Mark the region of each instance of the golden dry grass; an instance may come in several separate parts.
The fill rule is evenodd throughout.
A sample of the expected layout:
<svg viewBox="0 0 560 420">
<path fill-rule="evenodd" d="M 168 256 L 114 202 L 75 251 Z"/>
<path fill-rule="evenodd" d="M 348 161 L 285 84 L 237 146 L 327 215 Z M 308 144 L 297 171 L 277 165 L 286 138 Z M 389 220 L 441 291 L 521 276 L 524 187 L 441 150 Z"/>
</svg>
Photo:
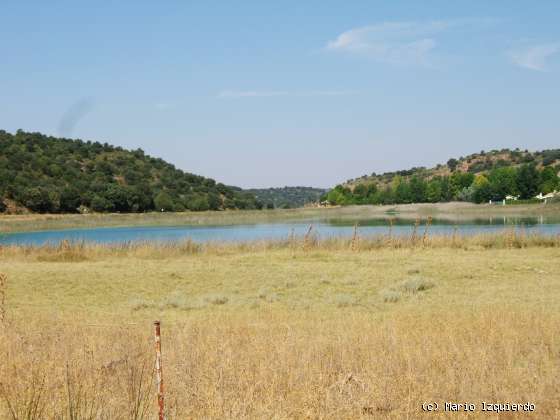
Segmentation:
<svg viewBox="0 0 560 420">
<path fill-rule="evenodd" d="M 270 243 L 155 246 L 146 245 L 111 247 L 67 244 L 60 247 L 1 248 L 0 271 L 8 274 L 7 323 L 0 328 L 0 417 L 10 418 L 10 406 L 17 418 L 153 418 L 156 409 L 153 371 L 152 320 L 162 320 L 164 377 L 169 418 L 421 418 L 423 402 L 534 402 L 537 411 L 523 417 L 554 418 L 560 416 L 557 394 L 560 387 L 560 245 L 560 238 L 519 237 L 507 234 L 466 238 L 431 237 L 428 241 L 360 238 L 352 251 L 352 240 L 310 241 L 305 252 L 301 240 Z M 472 417 L 489 418 L 488 413 L 476 412 Z M 448 412 L 446 418 L 462 417 Z"/>
</svg>

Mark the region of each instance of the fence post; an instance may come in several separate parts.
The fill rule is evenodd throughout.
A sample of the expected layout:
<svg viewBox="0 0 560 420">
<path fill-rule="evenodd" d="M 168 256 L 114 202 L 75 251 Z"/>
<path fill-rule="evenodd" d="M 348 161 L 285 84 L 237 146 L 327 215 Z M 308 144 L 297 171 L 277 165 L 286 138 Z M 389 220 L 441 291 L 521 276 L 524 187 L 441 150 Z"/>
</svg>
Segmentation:
<svg viewBox="0 0 560 420">
<path fill-rule="evenodd" d="M 155 364 L 156 370 L 157 392 L 158 405 L 159 415 L 158 420 L 164 420 L 164 391 L 163 387 L 162 366 L 161 344 L 160 321 L 154 321 L 155 333 L 155 340 L 156 360 Z"/>
</svg>

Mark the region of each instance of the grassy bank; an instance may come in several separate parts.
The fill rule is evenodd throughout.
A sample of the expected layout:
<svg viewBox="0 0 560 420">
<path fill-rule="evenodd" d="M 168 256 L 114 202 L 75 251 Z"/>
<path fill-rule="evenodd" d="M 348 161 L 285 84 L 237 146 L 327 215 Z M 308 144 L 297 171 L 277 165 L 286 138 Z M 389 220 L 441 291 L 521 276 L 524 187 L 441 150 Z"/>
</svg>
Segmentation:
<svg viewBox="0 0 560 420">
<path fill-rule="evenodd" d="M 10 407 L 17 414 L 33 406 L 40 415 L 34 418 L 95 418 L 153 418 L 155 410 L 151 325 L 153 319 L 162 319 L 164 371 L 169 418 L 419 418 L 422 402 L 532 402 L 537 406 L 532 418 L 552 418 L 560 414 L 557 392 L 560 385 L 560 339 L 557 333 L 560 322 L 560 238 L 505 234 L 470 237 L 384 238 L 317 242 L 310 237 L 271 243 L 143 245 L 109 246 L 73 245 L 33 248 L 4 247 L 0 251 L 0 272 L 7 273 L 6 320 L 0 328 L 0 417 L 9 418 Z M 488 413 L 477 412 L 474 417 L 488 418 Z"/>
<path fill-rule="evenodd" d="M 453 221 L 475 218 L 486 218 L 492 216 L 521 216 L 560 215 L 560 204 L 551 204 L 547 205 L 537 204 L 500 206 L 496 205 L 479 205 L 468 203 L 442 203 L 438 204 L 417 204 L 386 206 L 355 206 L 328 208 L 314 208 L 238 211 L 128 214 L 95 214 L 79 215 L 75 214 L 55 215 L 36 214 L 20 215 L 0 215 L 0 232 L 8 233 L 22 231 L 52 230 L 78 228 L 139 226 L 217 225 L 262 223 L 275 222 L 304 221 L 320 219 L 329 219 L 354 220 L 358 219 L 399 217 L 412 219 L 430 216 Z"/>
</svg>

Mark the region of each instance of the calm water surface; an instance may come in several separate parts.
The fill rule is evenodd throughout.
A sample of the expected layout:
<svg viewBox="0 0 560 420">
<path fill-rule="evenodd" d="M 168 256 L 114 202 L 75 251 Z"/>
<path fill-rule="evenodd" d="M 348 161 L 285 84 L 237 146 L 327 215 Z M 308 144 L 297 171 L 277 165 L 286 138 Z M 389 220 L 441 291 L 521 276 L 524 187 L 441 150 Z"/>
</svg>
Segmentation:
<svg viewBox="0 0 560 420">
<path fill-rule="evenodd" d="M 47 244 L 56 244 L 64 240 L 104 243 L 117 243 L 139 241 L 161 242 L 180 241 L 190 239 L 196 242 L 221 241 L 244 241 L 287 238 L 293 230 L 296 235 L 304 235 L 311 223 L 316 234 L 321 238 L 348 236 L 352 235 L 354 224 L 359 223 L 359 236 L 374 235 L 386 235 L 389 231 L 388 219 L 346 220 L 329 219 L 312 221 L 242 225 L 196 226 L 189 225 L 164 227 L 133 227 L 82 229 L 17 233 L 0 235 L 0 244 L 38 245 Z M 453 234 L 455 229 L 461 234 L 469 234 L 499 232 L 505 229 L 524 229 L 527 233 L 531 232 L 552 235 L 560 235 L 560 216 L 540 217 L 519 218 L 497 217 L 480 219 L 464 220 L 457 222 L 434 219 L 428 231 L 433 234 Z M 410 235 L 414 225 L 413 220 L 396 218 L 392 230 L 394 235 Z M 424 228 L 423 224 L 418 231 L 423 233 Z"/>
</svg>

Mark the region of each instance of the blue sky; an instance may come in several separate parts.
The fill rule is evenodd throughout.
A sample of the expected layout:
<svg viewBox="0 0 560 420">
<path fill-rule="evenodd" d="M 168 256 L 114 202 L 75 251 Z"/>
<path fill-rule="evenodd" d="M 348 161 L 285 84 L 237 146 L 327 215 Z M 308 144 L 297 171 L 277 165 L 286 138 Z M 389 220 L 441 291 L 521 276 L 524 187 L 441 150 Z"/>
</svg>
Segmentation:
<svg viewBox="0 0 560 420">
<path fill-rule="evenodd" d="M 205 2 L 177 1 L 64 2 L 3 1 L 0 7 L 0 128 L 13 132 L 19 129 L 100 141 L 134 149 L 139 147 L 187 171 L 211 177 L 228 184 L 249 187 L 308 185 L 326 187 L 365 174 L 445 162 L 448 158 L 502 147 L 538 149 L 560 147 L 560 1 L 361 1 Z"/>
</svg>

